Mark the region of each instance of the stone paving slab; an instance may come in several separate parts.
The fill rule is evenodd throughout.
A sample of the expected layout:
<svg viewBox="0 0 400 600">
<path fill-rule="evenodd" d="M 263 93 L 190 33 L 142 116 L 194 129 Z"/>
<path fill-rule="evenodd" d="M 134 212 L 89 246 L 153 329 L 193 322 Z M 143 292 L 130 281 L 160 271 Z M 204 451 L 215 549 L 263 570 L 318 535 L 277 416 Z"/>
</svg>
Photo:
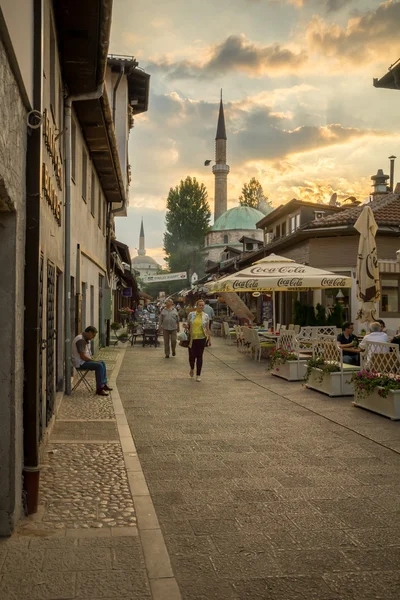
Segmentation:
<svg viewBox="0 0 400 600">
<path fill-rule="evenodd" d="M 175 360 L 166 361 L 154 348 L 128 348 L 118 379 L 119 389 L 182 596 L 186 600 L 367 600 L 400 598 L 400 536 L 399 490 L 400 454 L 391 449 L 400 441 L 400 425 L 352 407 L 350 399 L 330 399 L 296 384 L 278 381 L 265 372 L 265 365 L 252 361 L 218 339 L 207 352 L 201 385 L 188 378 L 187 351 L 179 349 Z M 152 375 L 147 377 L 147 366 L 152 363 Z M 133 383 L 140 385 L 140 394 L 133 390 Z"/>
<path fill-rule="evenodd" d="M 97 398 L 82 387 L 69 398 L 64 398 L 51 439 L 45 453 L 41 472 L 39 509 L 37 514 L 23 520 L 19 529 L 11 538 L 0 539 L 0 600 L 166 600 L 156 578 L 150 582 L 138 528 L 129 475 L 138 472 L 140 465 L 136 455 L 124 455 L 124 447 L 129 440 L 125 417 L 120 403 L 117 388 L 109 398 Z M 118 369 L 122 358 L 120 349 L 105 349 L 100 352 L 112 374 L 111 366 Z M 168 579 L 171 595 L 167 600 L 181 600 L 172 586 L 176 583 L 171 574 Z M 150 584 L 155 585 L 153 596 Z M 120 439 L 121 432 L 126 436 Z"/>
</svg>

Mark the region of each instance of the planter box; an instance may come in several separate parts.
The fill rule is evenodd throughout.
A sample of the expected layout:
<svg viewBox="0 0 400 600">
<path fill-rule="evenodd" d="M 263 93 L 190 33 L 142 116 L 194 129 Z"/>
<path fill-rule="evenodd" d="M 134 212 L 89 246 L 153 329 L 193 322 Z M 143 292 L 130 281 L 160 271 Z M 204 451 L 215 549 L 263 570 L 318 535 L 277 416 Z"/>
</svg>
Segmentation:
<svg viewBox="0 0 400 600">
<path fill-rule="evenodd" d="M 393 420 L 400 420 L 400 390 L 390 390 L 388 395 L 386 398 L 380 397 L 378 391 L 378 387 L 373 393 L 365 397 L 359 398 L 356 391 L 353 405 L 359 407 L 363 408 L 387 417 Z"/>
<path fill-rule="evenodd" d="M 295 360 L 286 362 L 286 363 L 278 365 L 270 370 L 271 374 L 284 379 L 288 381 L 298 381 L 303 379 L 306 373 L 307 366 L 306 365 L 306 360 Z"/>
<path fill-rule="evenodd" d="M 343 373 L 339 372 L 325 373 L 321 383 L 320 380 L 321 370 L 319 369 L 313 368 L 308 382 L 306 383 L 306 387 L 323 393 L 331 397 L 344 396 L 350 396 L 354 395 L 354 388 L 353 383 L 348 383 L 352 373 L 351 369 Z"/>
</svg>

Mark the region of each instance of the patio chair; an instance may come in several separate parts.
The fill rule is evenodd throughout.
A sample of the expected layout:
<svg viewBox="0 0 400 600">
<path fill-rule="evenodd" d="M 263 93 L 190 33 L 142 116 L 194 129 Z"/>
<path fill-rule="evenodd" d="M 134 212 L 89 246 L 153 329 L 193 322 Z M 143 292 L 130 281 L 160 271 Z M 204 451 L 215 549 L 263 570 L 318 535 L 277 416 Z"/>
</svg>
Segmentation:
<svg viewBox="0 0 400 600">
<path fill-rule="evenodd" d="M 242 343 L 243 348 L 243 352 L 248 354 L 251 353 L 252 343 L 252 330 L 248 327 L 244 327 L 242 328 L 243 340 L 243 345 Z"/>
<path fill-rule="evenodd" d="M 286 325 L 281 325 L 280 330 L 281 331 L 286 331 L 287 329 Z"/>
<path fill-rule="evenodd" d="M 300 325 L 294 325 L 294 331 L 296 335 L 300 333 Z"/>
<path fill-rule="evenodd" d="M 73 366 L 77 374 L 78 378 L 77 382 L 76 382 L 71 391 L 74 392 L 83 383 L 86 388 L 89 392 L 93 392 L 94 390 L 93 386 L 91 384 L 87 379 L 88 374 L 89 375 L 90 371 L 86 369 L 77 369 L 77 368 Z"/>
<path fill-rule="evenodd" d="M 294 330 L 294 326 L 295 328 L 294 324 L 289 324 L 288 329 L 289 330 Z"/>
<path fill-rule="evenodd" d="M 230 328 L 227 322 L 223 322 L 224 336 L 228 344 L 229 344 L 233 343 L 236 339 L 236 331 L 234 328 Z"/>
<path fill-rule="evenodd" d="M 281 327 L 280 323 L 277 323 L 275 329 L 275 333 L 279 333 L 281 328 Z"/>
<path fill-rule="evenodd" d="M 254 358 L 260 362 L 263 350 L 266 351 L 270 350 L 271 351 L 276 347 L 276 343 L 267 341 L 261 341 L 259 336 L 256 330 L 250 330 L 251 334 L 251 348 L 252 354 L 254 350 Z"/>
<path fill-rule="evenodd" d="M 242 345 L 243 347 L 243 338 L 242 327 L 238 325 L 237 327 L 236 325 L 236 339 L 237 347 L 238 351 L 242 352 L 243 350 Z"/>
</svg>

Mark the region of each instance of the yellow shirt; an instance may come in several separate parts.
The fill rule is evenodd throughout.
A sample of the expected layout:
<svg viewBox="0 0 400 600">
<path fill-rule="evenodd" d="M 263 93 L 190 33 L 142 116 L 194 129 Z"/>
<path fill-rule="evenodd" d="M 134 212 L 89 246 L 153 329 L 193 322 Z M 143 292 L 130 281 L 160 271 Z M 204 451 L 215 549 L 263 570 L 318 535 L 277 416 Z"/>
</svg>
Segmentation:
<svg viewBox="0 0 400 600">
<path fill-rule="evenodd" d="M 194 339 L 204 339 L 205 337 L 202 324 L 202 314 L 200 313 L 201 314 L 197 314 L 191 326 L 191 338 Z"/>
</svg>

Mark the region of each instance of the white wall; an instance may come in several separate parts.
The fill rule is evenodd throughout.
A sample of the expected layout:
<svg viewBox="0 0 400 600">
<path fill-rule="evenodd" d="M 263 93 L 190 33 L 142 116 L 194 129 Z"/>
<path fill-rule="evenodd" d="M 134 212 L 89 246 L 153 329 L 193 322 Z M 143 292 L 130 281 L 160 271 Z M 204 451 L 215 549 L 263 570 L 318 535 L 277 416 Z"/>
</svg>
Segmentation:
<svg viewBox="0 0 400 600">
<path fill-rule="evenodd" d="M 34 68 L 33 61 L 34 33 L 33 21 L 34 21 L 33 1 L 21 0 L 1 0 L 1 8 L 11 40 L 27 95 L 32 106 L 33 100 L 33 72 Z"/>
</svg>

